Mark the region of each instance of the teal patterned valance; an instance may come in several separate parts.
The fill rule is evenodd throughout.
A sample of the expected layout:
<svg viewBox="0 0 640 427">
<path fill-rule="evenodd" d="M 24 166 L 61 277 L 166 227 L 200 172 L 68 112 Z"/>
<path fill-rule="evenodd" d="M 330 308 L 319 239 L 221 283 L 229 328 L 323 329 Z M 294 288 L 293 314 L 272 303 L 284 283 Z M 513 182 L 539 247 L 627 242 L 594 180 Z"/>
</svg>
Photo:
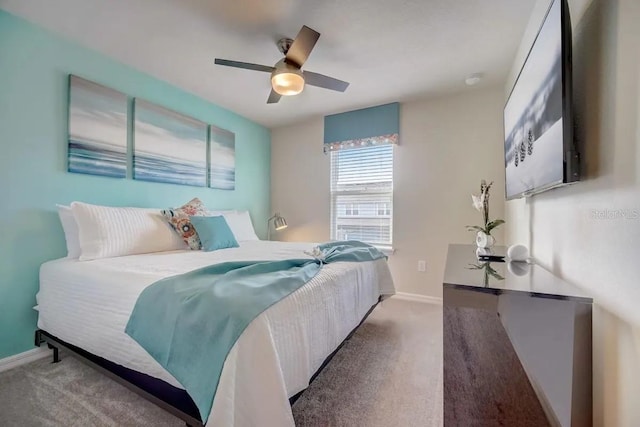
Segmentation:
<svg viewBox="0 0 640 427">
<path fill-rule="evenodd" d="M 374 145 L 397 144 L 399 137 L 399 103 L 392 103 L 328 116 L 325 116 L 324 125 L 324 152 L 365 147 Z"/>
<path fill-rule="evenodd" d="M 339 150 L 366 147 L 377 145 L 392 144 L 397 144 L 399 135 L 396 133 L 394 134 L 384 135 L 373 137 L 351 140 L 329 143 L 324 143 L 324 152 L 334 151 Z"/>
</svg>

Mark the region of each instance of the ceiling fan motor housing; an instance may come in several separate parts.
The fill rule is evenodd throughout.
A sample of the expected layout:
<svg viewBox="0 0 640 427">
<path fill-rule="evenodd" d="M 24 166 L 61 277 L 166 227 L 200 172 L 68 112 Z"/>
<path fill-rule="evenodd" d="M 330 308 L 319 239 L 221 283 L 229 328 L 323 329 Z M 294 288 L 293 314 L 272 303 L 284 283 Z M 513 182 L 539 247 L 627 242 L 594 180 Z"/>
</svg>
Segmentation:
<svg viewBox="0 0 640 427">
<path fill-rule="evenodd" d="M 278 48 L 280 52 L 284 55 L 286 55 L 294 41 L 293 39 L 289 38 L 281 38 L 277 43 Z"/>
</svg>

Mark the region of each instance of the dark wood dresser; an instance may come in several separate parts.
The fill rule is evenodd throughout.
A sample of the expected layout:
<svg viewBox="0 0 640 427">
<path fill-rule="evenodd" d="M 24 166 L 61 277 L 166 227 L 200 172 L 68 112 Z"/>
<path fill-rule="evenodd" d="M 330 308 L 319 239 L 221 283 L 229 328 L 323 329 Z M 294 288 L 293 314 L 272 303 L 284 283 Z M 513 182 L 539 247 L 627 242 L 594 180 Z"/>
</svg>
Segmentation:
<svg viewBox="0 0 640 427">
<path fill-rule="evenodd" d="M 444 404 L 444 423 L 446 427 L 461 426 L 539 426 L 588 427 L 592 425 L 592 337 L 591 333 L 592 311 L 592 298 L 539 266 L 525 263 L 481 262 L 477 260 L 475 245 L 450 245 L 443 284 Z M 504 252 L 505 248 L 495 248 L 495 252 Z"/>
</svg>

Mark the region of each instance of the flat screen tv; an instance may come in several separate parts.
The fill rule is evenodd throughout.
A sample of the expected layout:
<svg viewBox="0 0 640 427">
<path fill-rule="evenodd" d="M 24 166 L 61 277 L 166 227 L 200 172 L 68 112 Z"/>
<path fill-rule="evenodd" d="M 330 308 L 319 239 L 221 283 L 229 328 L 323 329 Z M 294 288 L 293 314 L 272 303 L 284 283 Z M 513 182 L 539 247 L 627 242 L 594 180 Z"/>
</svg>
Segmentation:
<svg viewBox="0 0 640 427">
<path fill-rule="evenodd" d="M 579 156 L 574 142 L 572 104 L 572 66 L 571 61 L 572 39 L 568 5 L 566 0 L 553 0 L 511 92 L 504 109 L 505 147 L 505 180 L 506 196 L 508 200 L 530 195 L 579 180 Z"/>
</svg>

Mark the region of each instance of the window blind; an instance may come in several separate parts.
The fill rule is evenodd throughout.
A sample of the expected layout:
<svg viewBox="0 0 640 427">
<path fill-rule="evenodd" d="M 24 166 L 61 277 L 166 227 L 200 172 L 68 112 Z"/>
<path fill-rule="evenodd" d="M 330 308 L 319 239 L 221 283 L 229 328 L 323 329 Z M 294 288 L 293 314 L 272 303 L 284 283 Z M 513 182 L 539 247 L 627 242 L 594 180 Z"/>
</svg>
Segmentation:
<svg viewBox="0 0 640 427">
<path fill-rule="evenodd" d="M 393 155 L 394 145 L 388 145 L 372 146 L 331 152 L 331 238 L 335 240 L 360 240 L 371 244 L 383 246 L 391 246 L 392 242 L 393 206 Z"/>
</svg>

